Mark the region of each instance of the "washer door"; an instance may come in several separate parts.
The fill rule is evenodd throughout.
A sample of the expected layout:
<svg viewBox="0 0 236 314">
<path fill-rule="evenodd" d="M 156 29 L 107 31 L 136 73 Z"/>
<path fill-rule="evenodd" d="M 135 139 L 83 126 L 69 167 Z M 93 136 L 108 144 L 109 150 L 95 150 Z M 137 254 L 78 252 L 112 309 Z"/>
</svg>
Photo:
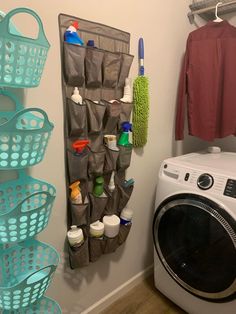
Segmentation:
<svg viewBox="0 0 236 314">
<path fill-rule="evenodd" d="M 191 194 L 180 194 L 165 200 L 158 208 L 154 216 L 153 229 L 153 235 L 155 247 L 161 261 L 165 268 L 174 280 L 185 289 L 196 296 L 216 302 L 223 302 L 235 297 L 236 287 L 236 224 L 234 219 L 222 208 L 214 202 L 202 196 Z"/>
</svg>

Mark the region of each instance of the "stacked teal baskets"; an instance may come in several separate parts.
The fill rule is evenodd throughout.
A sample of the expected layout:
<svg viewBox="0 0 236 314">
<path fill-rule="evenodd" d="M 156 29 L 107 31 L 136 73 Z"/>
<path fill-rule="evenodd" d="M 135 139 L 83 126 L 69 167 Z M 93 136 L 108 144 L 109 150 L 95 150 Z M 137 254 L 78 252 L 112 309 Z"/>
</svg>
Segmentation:
<svg viewBox="0 0 236 314">
<path fill-rule="evenodd" d="M 39 85 L 47 55 L 49 44 L 46 38 L 41 20 L 35 12 L 29 9 L 19 8 L 5 14 L 0 11 L 0 108 L 6 108 L 0 112 L 0 171 L 8 170 L 14 174 L 15 178 L 0 183 L 0 312 L 4 314 L 14 314 L 18 313 L 39 314 L 44 313 L 53 314 L 62 313 L 59 305 L 53 300 L 44 296 L 59 262 L 59 256 L 56 250 L 48 244 L 37 241 L 34 237 L 47 227 L 56 193 L 55 187 L 49 183 L 33 178 L 27 174 L 26 168 L 36 165 L 43 160 L 53 127 L 47 115 L 41 108 L 24 108 L 14 93 L 6 87 L 16 88 L 35 87 Z M 32 15 L 38 23 L 39 31 L 36 39 L 23 37 L 10 20 L 17 13 L 26 13 Z M 13 103 L 14 109 L 9 111 L 7 99 Z"/>
</svg>

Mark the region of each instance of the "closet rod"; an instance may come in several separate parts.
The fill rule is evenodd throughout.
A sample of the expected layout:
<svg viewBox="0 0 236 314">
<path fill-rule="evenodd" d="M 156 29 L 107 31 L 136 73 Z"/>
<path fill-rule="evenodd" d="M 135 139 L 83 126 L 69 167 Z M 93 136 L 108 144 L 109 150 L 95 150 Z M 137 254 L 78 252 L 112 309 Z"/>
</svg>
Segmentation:
<svg viewBox="0 0 236 314">
<path fill-rule="evenodd" d="M 195 14 L 199 14 L 214 10 L 216 7 L 216 5 L 212 6 L 205 8 L 194 11 L 189 12 L 188 15 L 190 22 L 193 23 L 193 19 Z M 219 5 L 219 8 L 230 5 L 235 4 L 236 4 L 236 0 L 232 1 L 226 3 L 223 3 Z"/>
</svg>

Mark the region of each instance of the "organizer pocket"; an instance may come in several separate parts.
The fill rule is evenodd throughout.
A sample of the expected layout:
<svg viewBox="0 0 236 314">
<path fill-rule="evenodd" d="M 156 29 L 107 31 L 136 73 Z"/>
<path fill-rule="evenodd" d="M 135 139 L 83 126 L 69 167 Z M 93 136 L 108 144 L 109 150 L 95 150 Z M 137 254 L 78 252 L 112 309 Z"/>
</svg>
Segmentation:
<svg viewBox="0 0 236 314">
<path fill-rule="evenodd" d="M 90 261 L 93 262 L 97 261 L 100 258 L 104 251 L 104 249 L 106 242 L 105 243 L 104 238 L 92 238 L 92 236 L 89 240 L 89 253 Z"/>
<path fill-rule="evenodd" d="M 104 151 L 96 152 L 91 151 L 89 155 L 88 170 L 88 172 L 90 176 L 93 175 L 97 176 L 103 174 L 104 163 L 105 157 L 105 151 L 103 150 Z"/>
<path fill-rule="evenodd" d="M 125 83 L 125 79 L 128 78 L 129 74 L 130 68 L 131 67 L 134 56 L 133 55 L 125 54 L 123 53 L 121 57 L 122 61 L 121 60 L 121 65 L 119 78 L 118 87 L 124 87 Z"/>
<path fill-rule="evenodd" d="M 83 225 L 87 225 L 89 222 L 89 215 L 90 217 L 89 208 L 89 204 L 73 204 L 70 199 L 69 202 L 69 207 L 71 212 L 72 224 L 72 225 L 76 225 L 78 226 Z"/>
<path fill-rule="evenodd" d="M 94 196 L 91 192 L 90 194 L 91 208 L 90 219 L 90 223 L 92 223 L 102 218 L 108 199 L 107 195 L 104 192 L 104 195 L 99 197 Z"/>
<path fill-rule="evenodd" d="M 73 152 L 69 150 L 67 150 L 68 165 L 68 169 L 69 179 L 70 184 L 80 179 L 86 179 L 87 177 L 88 156 L 89 156 L 88 150 L 84 149 L 84 152 L 81 154 L 76 154 Z"/>
<path fill-rule="evenodd" d="M 129 167 L 130 165 L 132 153 L 132 145 L 127 146 L 123 146 L 119 145 L 119 149 L 120 151 L 117 163 L 118 167 L 118 169 L 125 169 Z"/>
<path fill-rule="evenodd" d="M 133 103 L 129 103 L 121 102 L 121 110 L 119 122 L 119 127 L 120 129 L 121 124 L 126 121 L 130 121 L 130 118 L 133 106 Z"/>
<path fill-rule="evenodd" d="M 132 224 L 133 223 L 129 223 L 125 225 L 120 225 L 120 228 L 118 238 L 119 245 L 122 245 L 126 240 L 129 234 Z"/>
<path fill-rule="evenodd" d="M 65 79 L 67 84 L 69 85 L 78 87 L 83 86 L 85 77 L 84 76 L 84 63 L 86 51 L 87 50 L 83 47 L 76 45 L 64 43 L 64 65 Z"/>
<path fill-rule="evenodd" d="M 133 191 L 134 186 L 132 185 L 131 185 L 127 187 L 121 186 L 119 183 L 118 187 L 119 191 L 119 201 L 118 210 L 121 211 L 127 204 L 130 198 Z"/>
<path fill-rule="evenodd" d="M 104 244 L 104 249 L 103 253 L 106 254 L 115 252 L 119 245 L 118 238 L 118 234 L 116 237 L 112 238 L 110 238 L 104 237 L 105 245 Z"/>
<path fill-rule="evenodd" d="M 121 112 L 121 106 L 120 102 L 116 101 L 112 103 L 106 102 L 104 100 L 104 102 L 106 106 L 106 111 L 104 117 L 104 133 L 107 134 L 117 134 L 117 128 Z"/>
<path fill-rule="evenodd" d="M 89 254 L 88 241 L 88 237 L 87 237 L 84 232 L 84 238 L 85 238 L 84 242 L 80 247 L 76 248 L 70 246 L 68 242 L 68 246 L 70 265 L 73 270 L 74 269 L 81 267 L 87 266 L 89 263 Z"/>
<path fill-rule="evenodd" d="M 119 191 L 117 186 L 116 185 L 114 191 L 110 192 L 107 187 L 106 190 L 108 196 L 108 199 L 104 213 L 104 215 L 109 215 L 116 214 L 116 215 L 118 214 L 119 196 Z"/>
<path fill-rule="evenodd" d="M 116 170 L 117 161 L 119 154 L 119 150 L 113 150 L 107 147 L 106 148 L 105 160 L 104 167 L 104 172 L 107 173 L 111 172 Z"/>
<path fill-rule="evenodd" d="M 117 85 L 119 77 L 121 61 L 121 55 L 118 53 L 114 53 L 106 51 L 104 54 L 103 67 L 103 86 L 109 88 L 115 88 Z"/>
<path fill-rule="evenodd" d="M 85 100 L 87 108 L 87 113 L 88 125 L 89 133 L 96 133 L 101 132 L 103 125 L 103 119 L 106 108 L 104 104 L 100 103 L 96 103 L 90 100 L 87 99 Z"/>
<path fill-rule="evenodd" d="M 67 99 L 67 103 L 68 127 L 68 132 L 69 136 L 74 136 L 87 137 L 87 123 L 86 110 L 86 106 L 83 104 L 77 104 L 73 101 L 69 99 Z"/>
<path fill-rule="evenodd" d="M 92 49 L 87 48 L 85 62 L 86 82 L 86 87 L 91 88 L 99 88 L 102 84 L 102 64 L 103 60 L 104 52 L 99 50 L 95 48 L 90 48 Z"/>
</svg>

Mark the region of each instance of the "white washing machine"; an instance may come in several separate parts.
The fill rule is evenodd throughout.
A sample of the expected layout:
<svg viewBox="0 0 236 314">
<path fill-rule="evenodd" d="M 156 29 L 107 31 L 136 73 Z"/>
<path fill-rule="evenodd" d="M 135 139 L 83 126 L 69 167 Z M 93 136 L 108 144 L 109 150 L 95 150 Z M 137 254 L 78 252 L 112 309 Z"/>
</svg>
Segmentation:
<svg viewBox="0 0 236 314">
<path fill-rule="evenodd" d="M 156 197 L 156 204 L 153 225 L 154 253 L 154 267 L 155 285 L 161 292 L 187 312 L 191 314 L 236 314 L 236 153 L 219 152 L 219 149 L 215 148 L 212 153 L 204 152 L 194 153 L 168 159 L 163 162 L 159 174 L 159 180 Z"/>
</svg>

